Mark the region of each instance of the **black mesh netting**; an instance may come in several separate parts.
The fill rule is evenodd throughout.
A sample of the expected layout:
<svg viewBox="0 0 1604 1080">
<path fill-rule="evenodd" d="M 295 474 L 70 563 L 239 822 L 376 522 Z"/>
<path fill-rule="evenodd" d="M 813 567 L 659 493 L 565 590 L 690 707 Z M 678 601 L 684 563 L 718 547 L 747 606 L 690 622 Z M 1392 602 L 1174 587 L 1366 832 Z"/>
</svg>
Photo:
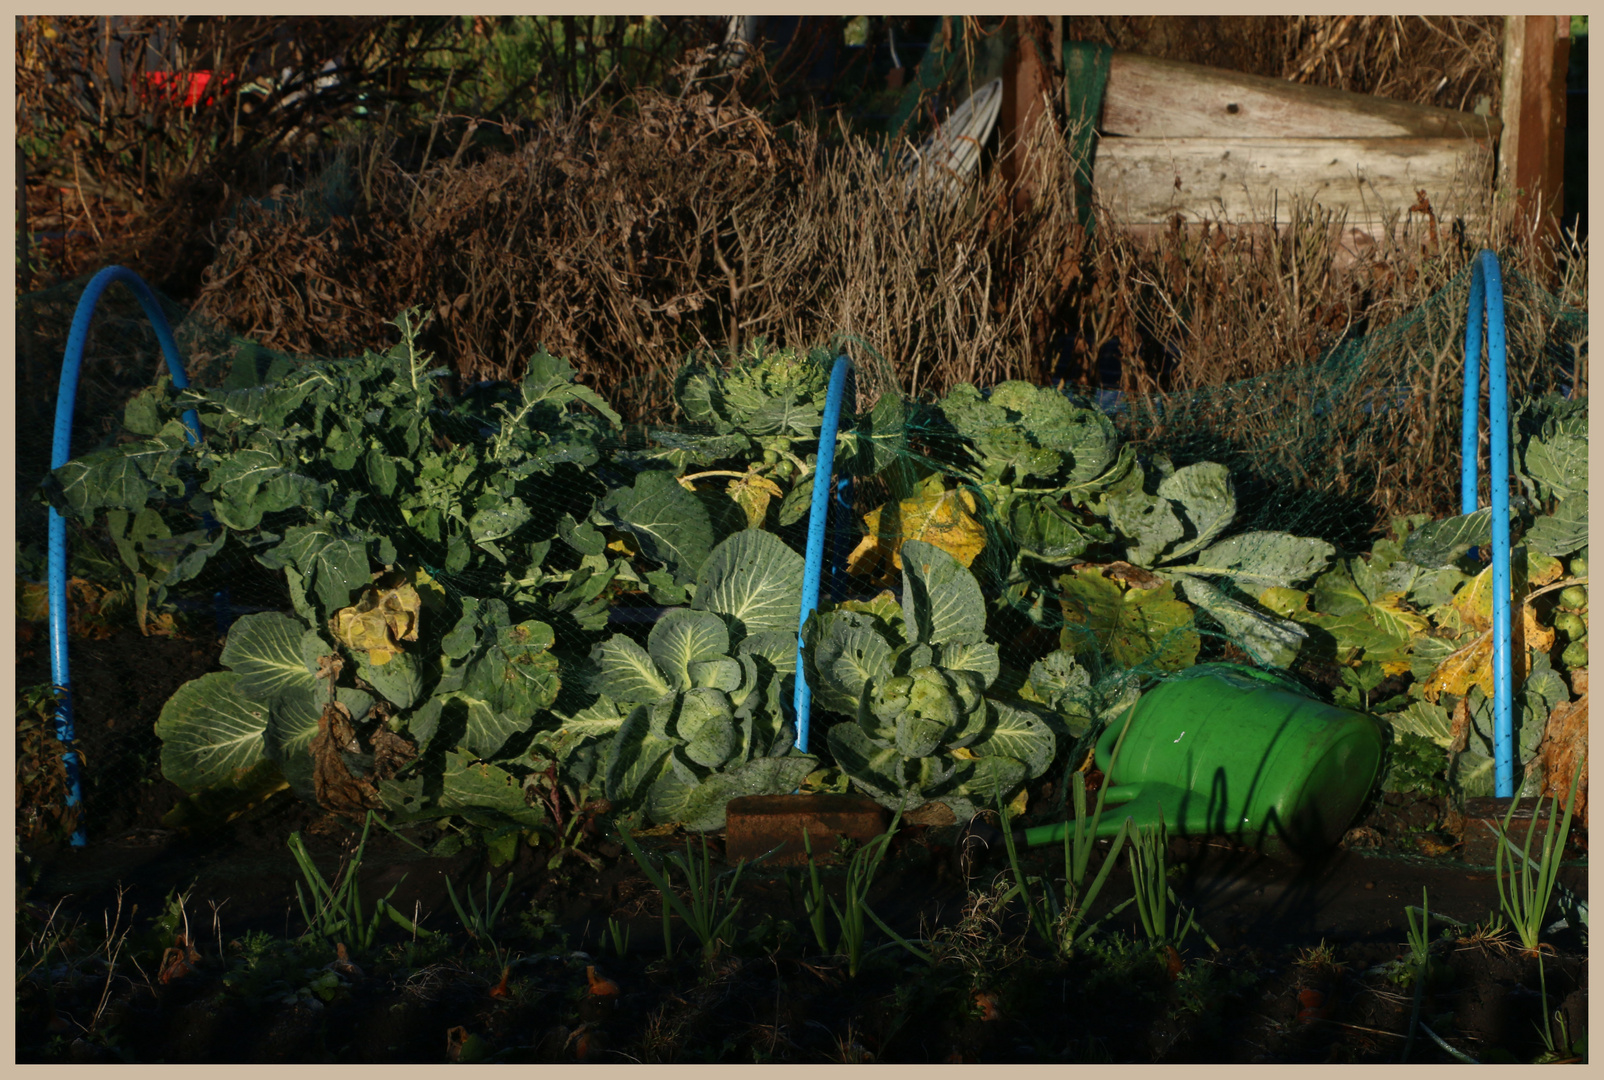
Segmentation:
<svg viewBox="0 0 1604 1080">
<path fill-rule="evenodd" d="M 907 399 L 881 358 L 846 337 L 807 352 L 752 344 L 742 356 L 690 356 L 675 381 L 676 415 L 626 423 L 558 357 L 535 355 L 519 385 L 481 384 L 451 396 L 444 366 L 416 346 L 417 314 L 397 318 L 397 346 L 349 359 L 304 359 L 275 354 L 171 309 L 193 389 L 174 390 L 138 306 L 118 288 L 103 301 L 85 354 L 70 466 L 46 476 L 60 351 L 82 282 L 24 297 L 19 307 L 18 541 L 24 685 L 49 681 L 43 615 L 45 492 L 70 517 L 74 677 L 115 686 L 77 708 L 90 828 L 118 816 L 158 774 L 188 793 L 178 817 L 227 817 L 283 789 L 336 811 L 438 819 L 504 838 L 603 796 L 619 811 L 698 829 L 718 827 L 736 794 L 853 789 L 905 810 L 963 817 L 1031 791 L 1056 804 L 1107 722 L 1163 681 L 1220 661 L 1280 672 L 1311 694 L 1373 710 L 1444 748 L 1451 700 L 1486 711 L 1473 685 L 1444 698 L 1407 689 L 1439 669 L 1408 642 L 1444 634 L 1432 610 L 1476 578 L 1474 520 L 1455 545 L 1422 519 L 1394 524 L 1390 561 L 1343 562 L 1371 544 L 1387 485 L 1437 483 L 1451 504 L 1458 475 L 1412 476 L 1406 465 L 1419 445 L 1457 446 L 1468 272 L 1407 317 L 1296 368 L 1184 396 L 1092 401 L 1025 383 L 956 388 L 935 403 Z M 1520 277 L 1506 281 L 1511 396 L 1522 441 L 1576 431 L 1565 395 L 1585 361 L 1585 316 Z M 837 448 L 819 611 L 803 634 L 812 701 L 806 755 L 796 747 L 797 628 L 818 437 L 832 362 L 842 352 L 854 362 Z M 1528 467 L 1521 472 L 1524 520 L 1562 520 L 1563 485 Z M 196 408 L 204 445 L 188 447 L 179 416 Z M 1453 749 L 1463 777 L 1482 767 L 1473 743 Z"/>
</svg>

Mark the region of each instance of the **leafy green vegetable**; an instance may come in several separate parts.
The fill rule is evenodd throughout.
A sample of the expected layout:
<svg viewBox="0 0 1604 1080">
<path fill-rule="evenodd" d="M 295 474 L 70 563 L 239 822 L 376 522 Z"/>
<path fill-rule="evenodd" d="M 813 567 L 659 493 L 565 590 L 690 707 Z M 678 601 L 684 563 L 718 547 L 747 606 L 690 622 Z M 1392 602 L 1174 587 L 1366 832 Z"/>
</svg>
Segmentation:
<svg viewBox="0 0 1604 1080">
<path fill-rule="evenodd" d="M 263 736 L 268 722 L 268 708 L 238 691 L 239 676 L 233 672 L 215 672 L 184 683 L 163 707 L 154 730 L 162 742 L 162 774 L 188 792 L 227 787 L 245 788 L 247 776 L 266 762 Z"/>
<path fill-rule="evenodd" d="M 1007 522 L 1020 553 L 1053 565 L 1063 565 L 1082 555 L 1092 545 L 1109 541 L 1111 532 L 1079 507 L 1130 470 L 1134 455 L 1121 451 L 1112 423 L 1103 413 L 1054 389 L 1014 381 L 1000 384 L 985 395 L 966 383 L 954 387 L 940 404 L 941 414 L 972 447 L 976 465 L 967 472 L 1000 520 Z"/>
<path fill-rule="evenodd" d="M 1233 599 L 1204 579 L 1184 576 L 1179 585 L 1187 600 L 1206 613 L 1259 664 L 1283 668 L 1291 667 L 1308 635 L 1306 630 L 1291 620 L 1274 617 Z"/>
<path fill-rule="evenodd" d="M 1059 578 L 1064 625 L 1061 634 L 1061 646 L 1078 657 L 1103 653 L 1119 667 L 1130 669 L 1148 665 L 1160 670 L 1177 670 L 1193 665 L 1201 645 L 1190 608 L 1176 598 L 1173 584 L 1159 582 L 1150 587 L 1125 586 L 1107 577 L 1101 567 L 1081 567 Z"/>
<path fill-rule="evenodd" d="M 910 637 L 928 644 L 970 644 L 984 641 L 986 608 L 978 581 L 958 561 L 942 549 L 921 541 L 908 541 L 900 548 L 904 570 L 903 613 Z"/>
<path fill-rule="evenodd" d="M 1491 542 L 1492 512 L 1490 506 L 1471 512 L 1424 525 L 1410 534 L 1404 545 L 1404 554 L 1412 561 L 1424 567 L 1433 568 L 1450 565 L 1473 547 L 1484 547 Z"/>
<path fill-rule="evenodd" d="M 725 614 L 737 644 L 741 638 L 770 631 L 794 631 L 798 626 L 801 598 L 799 585 L 803 570 L 803 558 L 772 533 L 751 529 L 736 533 L 722 543 L 702 567 L 691 607 Z"/>
<path fill-rule="evenodd" d="M 581 650 L 605 623 L 609 589 L 666 590 L 673 579 L 652 581 L 593 524 L 604 488 L 594 470 L 618 417 L 598 394 L 575 382 L 571 366 L 542 352 L 531 358 L 520 386 L 486 386 L 454 400 L 437 392 L 441 370 L 415 346 L 420 323 L 411 312 L 397 319 L 402 341 L 388 352 L 335 362 L 273 359 L 265 385 L 248 385 L 259 364 L 221 389 L 175 390 L 165 382 L 129 402 L 124 419 L 137 438 L 56 472 L 44 491 L 61 508 L 88 518 L 102 510 L 123 563 L 138 574 L 141 602 L 160 606 L 170 585 L 196 575 L 231 542 L 285 576 L 295 614 L 250 615 L 234 624 L 222 661 L 232 670 L 182 688 L 163 713 L 164 769 L 187 789 L 227 786 L 255 768 L 279 769 L 302 795 L 311 798 L 309 746 L 330 688 L 317 666 L 324 655 L 344 661 L 335 695 L 353 714 L 360 742 L 378 735 L 370 715 L 375 693 L 384 699 L 387 727 L 420 753 L 400 778 L 385 781 L 386 798 L 415 814 L 467 812 L 475 795 L 452 777 L 453 764 L 505 755 L 499 768 L 517 778 L 522 745 L 558 720 L 550 711 L 562 688 L 556 626 Z M 389 571 L 424 598 L 405 637 L 385 638 L 354 605 L 373 596 L 375 577 Z M 695 522 L 658 531 L 692 539 L 677 570 L 695 580 Z M 189 448 L 178 414 L 193 407 L 207 436 L 204 446 Z M 319 636 L 343 612 L 338 646 Z M 665 544 L 644 519 L 631 521 L 654 544 Z M 216 522 L 203 530 L 170 528 L 177 520 Z M 701 506 L 683 490 L 692 519 Z"/>
<path fill-rule="evenodd" d="M 803 568 L 802 559 L 771 534 L 743 532 L 724 540 L 709 556 L 692 607 L 668 610 L 651 628 L 645 650 L 624 635 L 615 635 L 593 649 L 591 688 L 599 697 L 590 715 L 621 717 L 606 744 L 604 769 L 606 797 L 621 807 L 641 805 L 655 821 L 677 821 L 695 831 L 722 827 L 726 802 L 739 795 L 790 791 L 818 764 L 814 757 L 793 753 L 795 730 L 782 711 L 785 678 L 794 668 L 794 626 Z M 790 633 L 778 630 L 789 619 Z"/>
<path fill-rule="evenodd" d="M 673 573 L 676 581 L 688 583 L 695 580 L 713 545 L 713 527 L 707 509 L 694 493 L 682 486 L 672 472 L 656 469 L 640 473 L 631 486 L 616 488 L 608 492 L 598 504 L 597 510 L 608 522 L 633 534 L 647 557 L 663 565 Z"/>
<path fill-rule="evenodd" d="M 1561 500 L 1553 513 L 1538 517 L 1525 535 L 1526 542 L 1544 553 L 1555 556 L 1570 555 L 1588 545 L 1588 500 L 1583 496 Z"/>
<path fill-rule="evenodd" d="M 1284 532 L 1257 531 L 1244 533 L 1214 543 L 1201 552 L 1194 563 L 1174 568 L 1177 572 L 1223 578 L 1249 595 L 1257 595 L 1265 589 L 1273 587 L 1293 588 L 1321 572 L 1329 565 L 1335 550 L 1331 544 L 1315 538 L 1298 537 Z"/>
<path fill-rule="evenodd" d="M 1029 777 L 1039 776 L 1049 767 L 1057 749 L 1056 726 L 1029 704 L 985 696 L 1001 672 L 996 645 L 985 639 L 985 603 L 975 577 L 945 550 L 919 541 L 905 541 L 900 552 L 904 570 L 901 614 L 906 640 L 893 627 L 894 610 L 874 614 L 875 601 L 810 617 L 804 636 L 805 661 L 810 667 L 818 706 L 851 717 L 828 728 L 828 743 L 839 766 L 858 788 L 892 809 L 911 809 L 929 801 L 943 801 L 963 820 L 995 797 L 1010 795 Z"/>
<path fill-rule="evenodd" d="M 242 616 L 232 627 L 220 660 L 231 670 L 209 674 L 184 684 L 163 707 L 155 729 L 162 742 L 162 768 L 166 777 L 190 793 L 238 787 L 262 767 L 275 768 L 301 793 L 310 797 L 312 764 L 309 751 L 329 688 L 319 676 L 319 658 L 334 655 L 334 650 L 297 618 L 275 612 Z M 336 698 L 360 721 L 373 705 L 373 697 L 359 690 L 341 687 Z"/>
<path fill-rule="evenodd" d="M 1518 794 L 1528 796 L 1542 790 L 1543 778 L 1538 751 L 1545 726 L 1554 707 L 1569 700 L 1568 688 L 1543 656 L 1514 695 L 1515 770 Z M 1473 687 L 1468 695 L 1470 726 L 1466 748 L 1453 759 L 1450 775 L 1465 796 L 1486 796 L 1494 793 L 1493 702 L 1479 687 Z"/>
</svg>

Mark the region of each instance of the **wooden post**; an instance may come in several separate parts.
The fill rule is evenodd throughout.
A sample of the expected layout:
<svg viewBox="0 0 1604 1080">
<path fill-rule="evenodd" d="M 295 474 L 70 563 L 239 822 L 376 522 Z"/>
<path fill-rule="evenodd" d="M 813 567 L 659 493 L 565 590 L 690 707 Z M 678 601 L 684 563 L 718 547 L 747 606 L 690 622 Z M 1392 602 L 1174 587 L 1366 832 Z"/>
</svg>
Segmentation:
<svg viewBox="0 0 1604 1080">
<path fill-rule="evenodd" d="M 1506 16 L 1502 80 L 1503 126 L 1499 149 L 1499 187 L 1513 196 L 1521 224 L 1539 233 L 1554 234 L 1562 207 L 1567 68 L 1570 48 L 1568 16 L 1535 15 L 1531 16 Z"/>
<path fill-rule="evenodd" d="M 1033 125 L 1046 113 L 1046 105 L 1059 79 L 1060 49 L 1053 46 L 1053 42 L 1061 38 L 1061 17 L 1056 17 L 1056 36 L 1054 23 L 1044 16 L 1013 16 L 1018 38 L 1004 67 L 1002 100 L 999 117 L 999 142 L 1003 178 L 1014 188 L 1014 211 L 1021 211 L 1029 204 L 1035 189 L 1027 151 Z"/>
</svg>

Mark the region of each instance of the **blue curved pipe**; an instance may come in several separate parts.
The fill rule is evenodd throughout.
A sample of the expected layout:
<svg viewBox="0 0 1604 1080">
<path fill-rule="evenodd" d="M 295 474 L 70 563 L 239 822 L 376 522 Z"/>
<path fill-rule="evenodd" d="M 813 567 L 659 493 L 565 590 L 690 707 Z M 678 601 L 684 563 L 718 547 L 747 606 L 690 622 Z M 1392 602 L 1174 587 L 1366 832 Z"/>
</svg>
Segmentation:
<svg viewBox="0 0 1604 1080">
<path fill-rule="evenodd" d="M 1467 514 L 1477 510 L 1477 459 L 1480 411 L 1479 404 L 1480 362 L 1485 327 L 1488 360 L 1492 567 L 1495 795 L 1501 798 L 1514 796 L 1514 746 L 1512 716 L 1512 686 L 1513 676 L 1509 509 L 1509 465 L 1510 448 L 1504 296 L 1498 259 L 1491 250 L 1482 250 L 1474 261 L 1466 329 L 1462 437 L 1461 512 Z"/>
<path fill-rule="evenodd" d="M 815 474 L 812 491 L 797 641 L 797 669 L 793 702 L 797 728 L 796 745 L 804 754 L 808 751 L 811 687 L 808 681 L 803 653 L 802 629 L 818 603 L 831 491 L 830 479 L 834 469 L 835 447 L 844 392 L 851 365 L 850 359 L 844 353 L 836 357 L 829 382 L 819 438 Z"/>
<path fill-rule="evenodd" d="M 121 266 L 105 267 L 92 278 L 77 304 L 63 359 L 54 426 L 51 466 L 53 471 L 71 460 L 71 429 L 83 352 L 96 305 L 107 288 L 114 282 L 123 282 L 134 292 L 153 327 L 175 386 L 185 389 L 188 385 L 183 362 L 170 326 L 155 295 L 137 274 Z M 74 733 L 67 641 L 67 546 L 65 521 L 53 507 L 49 509 L 47 590 L 52 681 L 58 690 L 55 715 L 57 740 L 62 744 L 67 788 L 66 805 L 70 813 L 81 803 L 81 760 L 73 745 Z M 192 408 L 183 414 L 190 445 L 197 445 L 201 439 L 197 413 Z M 71 846 L 84 846 L 86 837 L 80 816 L 71 838 Z"/>
</svg>

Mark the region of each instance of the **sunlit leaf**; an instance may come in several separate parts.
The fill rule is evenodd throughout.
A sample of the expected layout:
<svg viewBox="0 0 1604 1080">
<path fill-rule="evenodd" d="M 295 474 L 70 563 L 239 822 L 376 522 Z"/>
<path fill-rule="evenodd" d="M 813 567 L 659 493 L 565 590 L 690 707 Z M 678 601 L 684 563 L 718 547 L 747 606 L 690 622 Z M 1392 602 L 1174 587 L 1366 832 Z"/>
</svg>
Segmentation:
<svg viewBox="0 0 1604 1080">
<path fill-rule="evenodd" d="M 977 504 L 973 493 L 966 489 L 940 490 L 939 486 L 900 503 L 888 503 L 869 512 L 864 519 L 866 536 L 848 558 L 848 571 L 854 575 L 873 576 L 883 571 L 887 563 L 899 570 L 902 566 L 902 545 L 908 540 L 922 541 L 946 551 L 967 568 L 986 545 L 986 530 L 977 515 Z"/>
</svg>

